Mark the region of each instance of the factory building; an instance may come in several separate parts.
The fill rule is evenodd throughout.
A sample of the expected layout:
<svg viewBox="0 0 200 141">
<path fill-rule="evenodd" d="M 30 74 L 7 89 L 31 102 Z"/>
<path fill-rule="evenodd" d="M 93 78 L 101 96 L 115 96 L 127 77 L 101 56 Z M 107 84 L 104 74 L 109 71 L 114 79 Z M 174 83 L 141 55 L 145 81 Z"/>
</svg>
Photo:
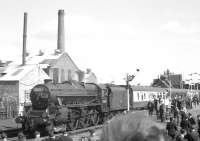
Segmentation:
<svg viewBox="0 0 200 141">
<path fill-rule="evenodd" d="M 82 82 L 84 78 L 84 72 L 79 69 L 65 50 L 65 43 L 64 38 L 65 40 L 64 25 L 64 10 L 59 10 L 58 15 L 58 32 L 57 47 L 53 54 L 46 54 L 40 51 L 38 55 L 34 56 L 27 56 L 26 47 L 26 42 L 27 34 L 26 36 L 27 28 L 27 13 L 24 13 L 24 26 L 23 39 L 22 64 L 16 64 L 12 63 L 2 64 L 5 66 L 0 67 L 0 98 L 6 95 L 13 98 L 16 102 L 18 106 L 16 108 L 18 114 L 22 114 L 24 106 L 24 104 L 31 102 L 29 98 L 30 91 L 35 85 L 52 81 L 55 83 L 61 83 L 65 81 L 69 81 L 74 80 Z M 1 113 L 1 106 L 0 108 L 0 115 Z"/>
</svg>

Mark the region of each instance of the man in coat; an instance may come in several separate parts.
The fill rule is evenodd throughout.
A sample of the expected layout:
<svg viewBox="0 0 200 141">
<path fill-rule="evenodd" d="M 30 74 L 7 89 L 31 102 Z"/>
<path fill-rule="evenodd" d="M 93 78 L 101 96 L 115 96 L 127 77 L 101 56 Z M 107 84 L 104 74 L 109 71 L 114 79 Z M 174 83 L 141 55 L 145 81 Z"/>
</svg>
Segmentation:
<svg viewBox="0 0 200 141">
<path fill-rule="evenodd" d="M 168 132 L 168 135 L 172 137 L 172 139 L 174 139 L 176 135 L 177 131 L 177 127 L 174 121 L 174 118 L 172 117 L 170 117 L 170 121 L 167 123 L 166 128 Z"/>
</svg>

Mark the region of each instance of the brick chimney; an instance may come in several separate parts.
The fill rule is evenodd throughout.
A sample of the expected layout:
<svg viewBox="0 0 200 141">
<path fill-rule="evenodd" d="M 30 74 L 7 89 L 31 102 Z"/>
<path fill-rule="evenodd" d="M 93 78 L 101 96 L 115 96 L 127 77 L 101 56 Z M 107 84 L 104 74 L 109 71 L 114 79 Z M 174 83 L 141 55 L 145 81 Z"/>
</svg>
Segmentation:
<svg viewBox="0 0 200 141">
<path fill-rule="evenodd" d="M 22 65 L 25 65 L 26 63 L 26 46 L 27 32 L 27 14 L 25 11 L 24 15 L 24 19 L 23 32 L 23 46 L 22 59 Z"/>
<path fill-rule="evenodd" d="M 58 34 L 57 45 L 57 49 L 60 50 L 61 53 L 65 52 L 65 36 L 64 21 L 64 10 L 59 10 L 58 13 Z"/>
</svg>

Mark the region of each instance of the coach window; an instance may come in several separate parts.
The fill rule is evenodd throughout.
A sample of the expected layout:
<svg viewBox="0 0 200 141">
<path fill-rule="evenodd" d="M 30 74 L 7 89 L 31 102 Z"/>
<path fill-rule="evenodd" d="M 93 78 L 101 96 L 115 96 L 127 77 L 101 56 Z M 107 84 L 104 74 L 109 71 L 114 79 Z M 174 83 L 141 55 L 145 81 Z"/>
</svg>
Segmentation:
<svg viewBox="0 0 200 141">
<path fill-rule="evenodd" d="M 137 93 L 138 99 L 139 102 L 139 93 Z"/>
<path fill-rule="evenodd" d="M 144 99 L 146 99 L 146 93 L 144 93 Z"/>
</svg>

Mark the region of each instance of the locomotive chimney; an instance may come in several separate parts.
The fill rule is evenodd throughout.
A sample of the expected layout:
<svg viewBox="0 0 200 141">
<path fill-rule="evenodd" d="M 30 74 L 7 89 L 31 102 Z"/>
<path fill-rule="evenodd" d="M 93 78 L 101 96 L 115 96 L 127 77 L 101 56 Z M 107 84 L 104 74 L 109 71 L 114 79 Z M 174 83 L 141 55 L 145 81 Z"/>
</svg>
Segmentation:
<svg viewBox="0 0 200 141">
<path fill-rule="evenodd" d="M 22 65 L 25 65 L 26 63 L 26 46 L 27 32 L 27 14 L 25 11 L 24 15 L 24 19 L 23 32 L 23 46 L 22 59 Z"/>
<path fill-rule="evenodd" d="M 61 53 L 65 52 L 65 38 L 64 23 L 64 10 L 59 10 L 58 13 L 58 34 L 57 45 L 57 49 L 60 50 Z"/>
</svg>

